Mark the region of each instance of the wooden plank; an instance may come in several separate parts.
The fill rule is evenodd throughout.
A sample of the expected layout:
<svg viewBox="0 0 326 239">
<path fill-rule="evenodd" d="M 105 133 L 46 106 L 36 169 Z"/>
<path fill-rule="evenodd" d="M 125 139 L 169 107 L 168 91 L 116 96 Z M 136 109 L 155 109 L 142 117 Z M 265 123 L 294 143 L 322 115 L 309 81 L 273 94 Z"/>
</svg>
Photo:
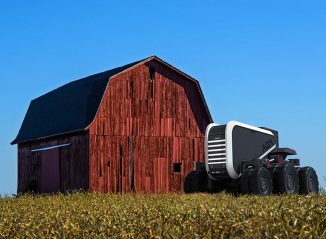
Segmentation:
<svg viewBox="0 0 326 239">
<path fill-rule="evenodd" d="M 48 139 L 21 144 L 18 147 L 18 193 L 27 191 L 31 183 L 35 180 L 37 187 L 36 191 L 41 193 L 49 190 L 42 190 L 42 184 L 47 183 L 42 178 L 42 161 L 47 159 L 52 155 L 45 153 L 45 151 L 32 152 L 31 150 L 34 149 L 44 148 L 64 143 L 72 143 L 69 147 L 58 148 L 60 179 L 60 191 L 66 191 L 74 189 L 82 189 L 87 190 L 89 189 L 88 174 L 89 171 L 88 166 L 88 133 L 82 133 L 80 134 L 74 134 Z"/>
<path fill-rule="evenodd" d="M 180 74 L 155 61 L 136 67 L 111 79 L 95 120 L 89 129 L 90 139 L 90 181 L 90 191 L 104 191 L 117 192 L 118 165 L 119 159 L 119 143 L 123 142 L 124 153 L 123 158 L 128 159 L 124 161 L 123 166 L 124 173 L 123 186 L 124 192 L 130 191 L 129 168 L 128 162 L 129 158 L 128 151 L 128 137 L 132 136 L 133 146 L 134 172 L 134 184 L 136 192 L 182 191 L 184 177 L 192 170 L 193 161 L 204 162 L 204 133 L 206 125 L 210 122 L 209 117 L 206 112 L 202 100 L 194 83 L 187 80 Z M 104 170 L 105 176 L 102 185 L 97 184 L 99 175 L 95 172 L 99 162 L 105 164 L 106 158 L 110 158 L 110 166 Z M 154 99 L 151 98 L 149 72 L 150 67 L 155 67 L 154 92 Z M 178 174 L 173 173 L 173 162 L 182 162 L 182 172 Z M 99 152 L 100 156 L 93 151 Z"/>
</svg>

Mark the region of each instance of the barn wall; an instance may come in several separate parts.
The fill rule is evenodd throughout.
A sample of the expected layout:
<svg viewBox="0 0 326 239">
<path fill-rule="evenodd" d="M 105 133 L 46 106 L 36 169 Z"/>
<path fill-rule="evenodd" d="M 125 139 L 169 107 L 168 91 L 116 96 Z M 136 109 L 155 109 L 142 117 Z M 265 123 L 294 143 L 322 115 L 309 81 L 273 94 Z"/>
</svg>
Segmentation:
<svg viewBox="0 0 326 239">
<path fill-rule="evenodd" d="M 43 167 L 43 175 L 42 172 L 42 163 L 46 159 L 43 157 L 48 157 L 52 155 L 59 156 L 59 184 L 60 191 L 65 192 L 70 190 L 79 189 L 88 190 L 89 183 L 88 180 L 88 151 L 89 149 L 88 144 L 89 142 L 88 133 L 77 134 L 64 136 L 21 144 L 18 145 L 18 193 L 25 192 L 32 189 L 37 192 L 42 193 L 52 189 L 45 185 L 44 164 Z M 68 143 L 72 144 L 70 146 L 52 149 L 46 151 L 30 152 L 34 149 L 43 148 Z"/>
<path fill-rule="evenodd" d="M 90 191 L 117 192 L 121 189 L 124 193 L 131 191 L 130 171 L 130 160 L 133 160 L 134 192 L 157 192 L 182 191 L 183 187 L 184 176 L 194 168 L 194 162 L 204 162 L 204 137 L 205 129 L 210 120 L 198 91 L 196 84 L 167 67 L 155 61 L 151 61 L 119 75 L 111 79 L 109 85 L 94 121 L 89 128 L 90 136 Z M 180 173 L 173 173 L 173 163 L 182 163 L 182 169 Z M 150 80 L 150 68 L 155 68 L 154 79 Z M 120 180 L 120 163 L 122 167 L 123 174 Z M 119 154 L 122 148 L 122 162 Z M 121 180 L 122 186 L 118 186 Z"/>
</svg>

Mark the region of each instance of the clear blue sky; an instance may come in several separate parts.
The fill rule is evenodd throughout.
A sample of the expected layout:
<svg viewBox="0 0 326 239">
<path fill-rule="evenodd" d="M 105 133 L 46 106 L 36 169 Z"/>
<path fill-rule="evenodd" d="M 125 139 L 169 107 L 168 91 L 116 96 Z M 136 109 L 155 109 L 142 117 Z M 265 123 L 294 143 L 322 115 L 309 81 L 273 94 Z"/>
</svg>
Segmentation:
<svg viewBox="0 0 326 239">
<path fill-rule="evenodd" d="M 68 82 L 152 55 L 156 55 L 199 80 L 214 120 L 219 123 L 236 120 L 255 125 L 279 129 L 281 145 L 297 149 L 303 165 L 313 165 L 317 170 L 320 181 L 325 188 L 326 164 L 326 19 L 326 1 L 216 1 L 212 0 L 194 1 L 159 0 L 143 1 L 10 1 L 0 0 L 0 74 L 1 88 L 0 101 L 1 107 L 0 130 L 0 193 L 15 193 L 17 182 L 17 148 L 9 144 L 17 134 L 30 101 L 36 97 Z"/>
</svg>

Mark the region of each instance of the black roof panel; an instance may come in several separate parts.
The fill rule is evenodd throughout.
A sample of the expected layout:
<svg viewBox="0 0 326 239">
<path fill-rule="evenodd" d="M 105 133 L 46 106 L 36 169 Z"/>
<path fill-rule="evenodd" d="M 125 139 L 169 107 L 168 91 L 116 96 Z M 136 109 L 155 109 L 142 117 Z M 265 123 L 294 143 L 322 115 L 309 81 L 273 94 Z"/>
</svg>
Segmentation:
<svg viewBox="0 0 326 239">
<path fill-rule="evenodd" d="M 93 75 L 71 82 L 45 94 L 31 101 L 27 112 L 23 121 L 22 125 L 16 138 L 11 144 L 15 144 L 19 143 L 47 137 L 86 129 L 93 120 L 97 111 L 106 88 L 110 78 L 115 75 L 145 60 L 146 59 Z"/>
</svg>

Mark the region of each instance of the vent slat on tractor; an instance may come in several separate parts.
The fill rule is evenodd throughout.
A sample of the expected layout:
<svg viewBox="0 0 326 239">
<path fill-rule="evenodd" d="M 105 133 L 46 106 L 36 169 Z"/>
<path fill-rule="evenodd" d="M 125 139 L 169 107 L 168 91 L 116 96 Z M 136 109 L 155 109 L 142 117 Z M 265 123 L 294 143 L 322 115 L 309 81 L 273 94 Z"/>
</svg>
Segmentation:
<svg viewBox="0 0 326 239">
<path fill-rule="evenodd" d="M 206 163 L 206 168 L 207 172 L 209 172 L 210 177 L 214 177 L 223 176 L 227 173 L 226 170 L 226 146 L 225 131 L 225 127 L 221 126 L 223 127 L 216 128 L 212 128 L 212 130 L 207 134 L 205 138 L 206 142 Z"/>
</svg>

